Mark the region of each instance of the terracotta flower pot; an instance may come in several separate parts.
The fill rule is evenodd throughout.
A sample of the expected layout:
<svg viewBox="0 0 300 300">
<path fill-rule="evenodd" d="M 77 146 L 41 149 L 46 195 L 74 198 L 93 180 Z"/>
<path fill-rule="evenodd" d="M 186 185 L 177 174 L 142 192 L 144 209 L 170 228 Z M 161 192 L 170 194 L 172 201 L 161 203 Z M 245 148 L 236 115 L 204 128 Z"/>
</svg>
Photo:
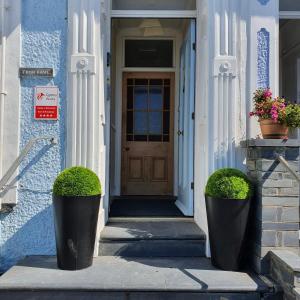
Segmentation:
<svg viewBox="0 0 300 300">
<path fill-rule="evenodd" d="M 288 135 L 288 128 L 286 125 L 277 123 L 271 119 L 261 119 L 259 120 L 260 124 L 261 132 L 264 139 L 287 139 Z"/>
</svg>

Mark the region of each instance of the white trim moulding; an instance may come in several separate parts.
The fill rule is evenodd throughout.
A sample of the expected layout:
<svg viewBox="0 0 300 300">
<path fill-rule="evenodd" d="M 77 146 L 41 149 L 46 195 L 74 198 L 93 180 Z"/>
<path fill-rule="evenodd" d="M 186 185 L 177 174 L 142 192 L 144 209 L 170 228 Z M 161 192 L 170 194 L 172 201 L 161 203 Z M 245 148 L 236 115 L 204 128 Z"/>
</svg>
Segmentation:
<svg viewBox="0 0 300 300">
<path fill-rule="evenodd" d="M 280 19 L 300 19 L 300 11 L 280 11 L 279 16 Z"/>
<path fill-rule="evenodd" d="M 195 10 L 143 10 L 112 10 L 111 13 L 111 17 L 114 18 L 196 18 L 197 16 L 197 11 Z"/>
</svg>

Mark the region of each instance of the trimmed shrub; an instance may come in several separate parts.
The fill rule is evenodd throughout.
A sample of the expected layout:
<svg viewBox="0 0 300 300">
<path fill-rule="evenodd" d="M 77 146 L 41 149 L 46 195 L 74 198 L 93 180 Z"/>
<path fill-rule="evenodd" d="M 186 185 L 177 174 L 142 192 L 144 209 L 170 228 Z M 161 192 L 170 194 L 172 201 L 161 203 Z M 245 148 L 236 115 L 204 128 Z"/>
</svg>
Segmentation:
<svg viewBox="0 0 300 300">
<path fill-rule="evenodd" d="M 206 185 L 205 194 L 208 196 L 215 198 L 236 199 L 240 200 L 247 199 L 251 197 L 253 193 L 253 188 L 252 184 L 248 178 L 244 173 L 237 169 L 227 168 L 223 168 L 225 169 L 220 169 L 214 172 L 209 178 Z"/>
<path fill-rule="evenodd" d="M 77 167 L 72 167 L 64 170 L 58 175 L 54 183 L 53 188 L 53 194 L 59 196 L 92 196 L 101 194 L 101 185 L 98 176 L 94 172 L 87 168 L 81 167 L 75 166 Z"/>
</svg>

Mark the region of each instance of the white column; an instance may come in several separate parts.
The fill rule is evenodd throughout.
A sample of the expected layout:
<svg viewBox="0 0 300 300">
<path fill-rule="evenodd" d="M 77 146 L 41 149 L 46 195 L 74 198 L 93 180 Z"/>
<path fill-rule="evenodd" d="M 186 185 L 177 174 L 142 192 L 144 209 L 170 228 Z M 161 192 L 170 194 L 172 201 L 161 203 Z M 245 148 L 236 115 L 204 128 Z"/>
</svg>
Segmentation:
<svg viewBox="0 0 300 300">
<path fill-rule="evenodd" d="M 247 61 L 248 57 L 247 32 L 248 1 L 232 0 L 198 0 L 197 37 L 197 83 L 196 95 L 195 134 L 195 152 L 200 154 L 195 156 L 195 219 L 202 229 L 207 233 L 206 209 L 204 196 L 206 183 L 209 175 L 217 169 L 225 167 L 242 167 L 243 155 L 239 145 L 240 141 L 246 138 L 247 109 L 246 104 L 248 100 L 247 89 Z"/>
<path fill-rule="evenodd" d="M 101 53 L 100 40 L 100 2 L 92 0 L 70 0 L 68 3 L 68 50 L 69 63 L 68 76 L 67 111 L 67 153 L 66 162 L 67 166 L 81 165 L 93 169 L 95 172 L 99 173 L 100 141 L 100 115 L 104 113 L 100 111 L 100 99 L 101 95 L 100 88 L 101 83 L 100 80 L 100 57 Z"/>
<path fill-rule="evenodd" d="M 212 35 L 210 56 L 211 66 L 210 79 L 211 95 L 209 103 L 209 125 L 211 138 L 209 144 L 210 161 L 209 168 L 210 173 L 217 169 L 224 167 L 239 167 L 241 164 L 239 145 L 240 140 L 244 139 L 246 130 L 245 125 L 246 120 L 245 99 L 244 91 L 246 87 L 245 74 L 247 51 L 245 38 L 247 34 L 243 16 L 245 1 L 233 0 L 214 0 L 210 2 Z"/>
<path fill-rule="evenodd" d="M 106 40 L 108 22 L 107 13 L 108 8 L 107 5 L 108 1 L 92 0 L 68 0 L 68 73 L 67 96 L 67 112 L 66 116 L 67 120 L 66 145 L 66 166 L 84 166 L 89 168 L 96 172 L 100 178 L 102 187 L 102 199 L 99 218 L 99 230 L 103 227 L 105 220 L 104 207 L 107 207 L 108 199 L 108 195 L 106 191 L 108 188 L 108 180 L 106 181 L 108 174 L 107 169 L 109 165 L 107 161 L 107 145 L 109 139 L 107 135 L 106 116 L 110 112 L 107 108 L 106 75 L 107 77 L 106 62 L 106 55 L 107 49 L 105 44 Z"/>
</svg>

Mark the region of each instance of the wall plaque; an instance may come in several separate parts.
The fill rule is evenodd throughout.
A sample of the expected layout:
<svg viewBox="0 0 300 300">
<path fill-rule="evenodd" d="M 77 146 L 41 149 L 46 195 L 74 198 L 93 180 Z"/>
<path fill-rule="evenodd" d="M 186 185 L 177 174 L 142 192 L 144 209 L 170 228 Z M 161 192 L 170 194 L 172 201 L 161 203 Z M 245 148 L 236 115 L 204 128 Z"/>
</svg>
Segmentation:
<svg viewBox="0 0 300 300">
<path fill-rule="evenodd" d="M 34 118 L 37 120 L 57 120 L 58 118 L 58 108 L 59 90 L 57 86 L 36 86 L 34 89 Z"/>
<path fill-rule="evenodd" d="M 53 68 L 19 68 L 19 77 L 53 77 Z"/>
</svg>

